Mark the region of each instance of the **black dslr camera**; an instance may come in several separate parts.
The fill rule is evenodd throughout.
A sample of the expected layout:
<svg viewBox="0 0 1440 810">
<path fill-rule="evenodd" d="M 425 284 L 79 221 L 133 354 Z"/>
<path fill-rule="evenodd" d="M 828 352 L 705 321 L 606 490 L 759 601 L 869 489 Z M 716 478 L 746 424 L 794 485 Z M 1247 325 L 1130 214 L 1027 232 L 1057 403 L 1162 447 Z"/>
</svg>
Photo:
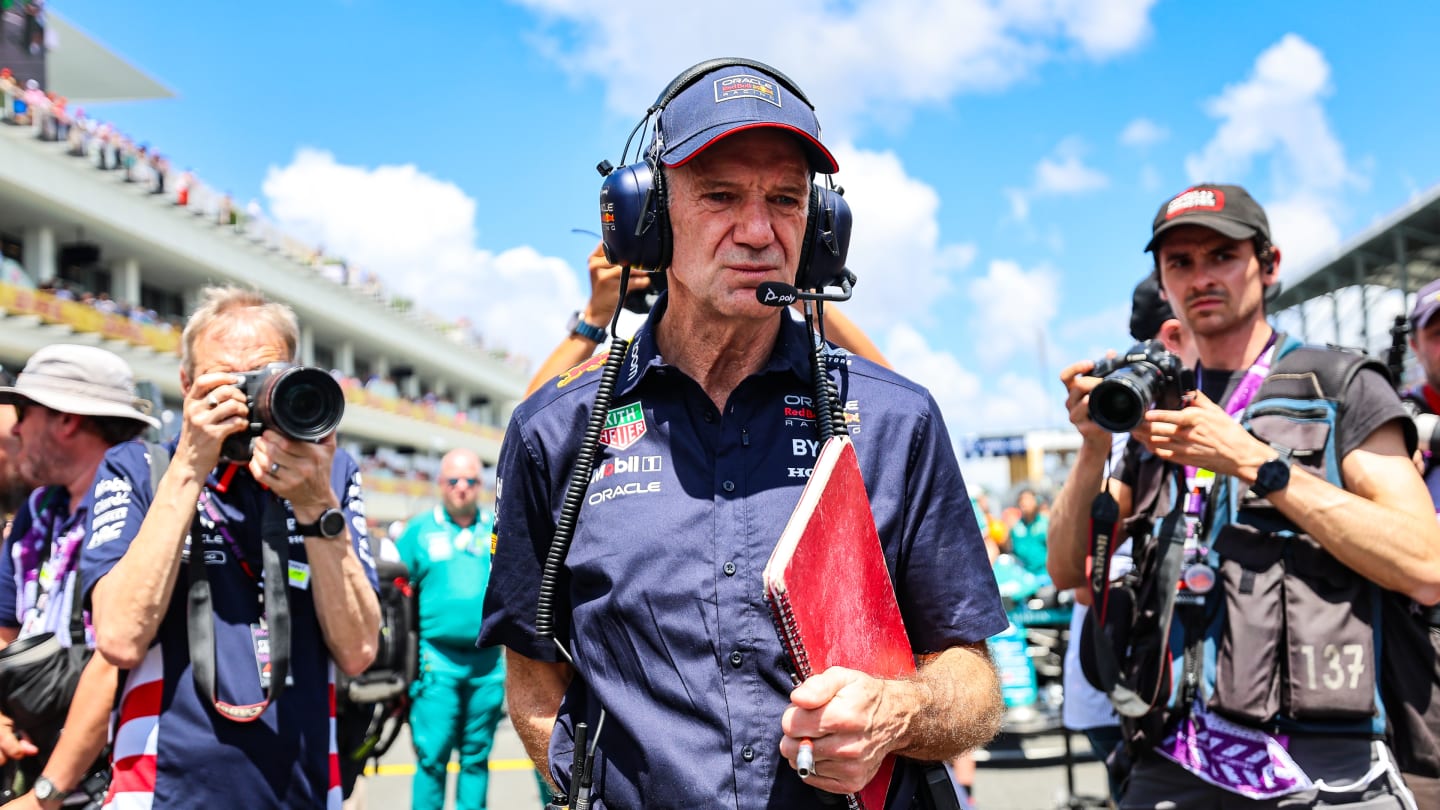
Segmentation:
<svg viewBox="0 0 1440 810">
<path fill-rule="evenodd" d="M 227 437 L 222 447 L 222 456 L 234 462 L 248 462 L 252 457 L 252 441 L 269 426 L 290 438 L 313 442 L 321 440 L 335 430 L 343 417 L 345 402 L 342 388 L 329 373 L 320 368 L 299 366 L 286 363 L 273 363 L 261 368 L 237 374 L 240 379 L 236 384 L 246 396 L 250 422 L 246 430 Z"/>
<path fill-rule="evenodd" d="M 1105 378 L 1091 391 L 1089 399 L 1089 415 L 1097 424 L 1113 433 L 1128 432 L 1139 424 L 1147 410 L 1156 406 L 1166 409 L 1180 409 L 1186 395 L 1194 390 L 1194 373 L 1176 356 L 1168 351 L 1159 340 L 1151 340 L 1137 343 L 1121 356 L 1098 359 L 1089 375 Z"/>
</svg>

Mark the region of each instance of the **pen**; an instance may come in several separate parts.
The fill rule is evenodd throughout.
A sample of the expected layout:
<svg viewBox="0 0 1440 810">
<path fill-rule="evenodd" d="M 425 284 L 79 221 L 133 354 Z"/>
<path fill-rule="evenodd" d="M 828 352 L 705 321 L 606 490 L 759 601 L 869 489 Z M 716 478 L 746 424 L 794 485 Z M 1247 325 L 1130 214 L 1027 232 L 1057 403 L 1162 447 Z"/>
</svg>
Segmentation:
<svg viewBox="0 0 1440 810">
<path fill-rule="evenodd" d="M 802 779 L 807 778 L 814 774 L 813 742 L 807 737 L 800 740 L 798 752 L 796 758 L 796 769 L 798 774 Z"/>
</svg>

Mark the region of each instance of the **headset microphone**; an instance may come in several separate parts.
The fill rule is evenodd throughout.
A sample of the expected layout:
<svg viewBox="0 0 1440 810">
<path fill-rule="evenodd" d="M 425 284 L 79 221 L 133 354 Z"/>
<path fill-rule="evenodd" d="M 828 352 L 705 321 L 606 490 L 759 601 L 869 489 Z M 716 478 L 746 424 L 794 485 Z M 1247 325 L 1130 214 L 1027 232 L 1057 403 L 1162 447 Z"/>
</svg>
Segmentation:
<svg viewBox="0 0 1440 810">
<path fill-rule="evenodd" d="M 834 302 L 842 302 L 851 299 L 854 284 L 857 280 L 855 274 L 847 269 L 843 269 L 843 276 L 839 282 L 841 293 L 825 293 L 803 292 L 792 285 L 781 282 L 763 282 L 756 288 L 756 297 L 758 302 L 765 305 L 777 307 L 789 306 L 799 300 Z"/>
</svg>

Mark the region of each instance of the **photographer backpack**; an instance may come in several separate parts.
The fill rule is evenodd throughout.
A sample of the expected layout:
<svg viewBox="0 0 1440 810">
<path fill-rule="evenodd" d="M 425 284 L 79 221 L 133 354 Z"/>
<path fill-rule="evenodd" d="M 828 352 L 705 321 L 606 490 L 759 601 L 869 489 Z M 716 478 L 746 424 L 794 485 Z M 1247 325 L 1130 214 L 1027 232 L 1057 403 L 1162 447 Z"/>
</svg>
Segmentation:
<svg viewBox="0 0 1440 810">
<path fill-rule="evenodd" d="M 339 756 L 343 793 L 348 798 L 367 761 L 376 761 L 390 749 L 407 720 L 410 706 L 409 688 L 418 674 L 418 618 L 408 568 L 401 562 L 376 560 L 381 618 L 379 643 L 375 660 L 366 671 L 352 678 L 337 672 L 336 685 L 336 743 Z"/>
</svg>

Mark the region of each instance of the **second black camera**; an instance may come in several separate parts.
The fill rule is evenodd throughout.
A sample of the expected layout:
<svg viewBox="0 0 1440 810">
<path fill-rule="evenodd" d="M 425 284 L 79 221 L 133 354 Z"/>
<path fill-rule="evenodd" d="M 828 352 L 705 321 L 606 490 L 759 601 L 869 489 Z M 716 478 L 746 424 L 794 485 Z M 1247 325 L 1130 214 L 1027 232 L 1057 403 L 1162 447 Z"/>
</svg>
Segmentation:
<svg viewBox="0 0 1440 810">
<path fill-rule="evenodd" d="M 1090 375 L 1105 378 L 1089 394 L 1089 415 L 1097 424 L 1113 433 L 1128 432 L 1138 425 L 1146 411 L 1152 408 L 1175 409 L 1182 407 L 1185 396 L 1194 389 L 1194 373 L 1159 341 L 1151 340 L 1137 343 L 1121 356 L 1098 359 Z"/>
</svg>

